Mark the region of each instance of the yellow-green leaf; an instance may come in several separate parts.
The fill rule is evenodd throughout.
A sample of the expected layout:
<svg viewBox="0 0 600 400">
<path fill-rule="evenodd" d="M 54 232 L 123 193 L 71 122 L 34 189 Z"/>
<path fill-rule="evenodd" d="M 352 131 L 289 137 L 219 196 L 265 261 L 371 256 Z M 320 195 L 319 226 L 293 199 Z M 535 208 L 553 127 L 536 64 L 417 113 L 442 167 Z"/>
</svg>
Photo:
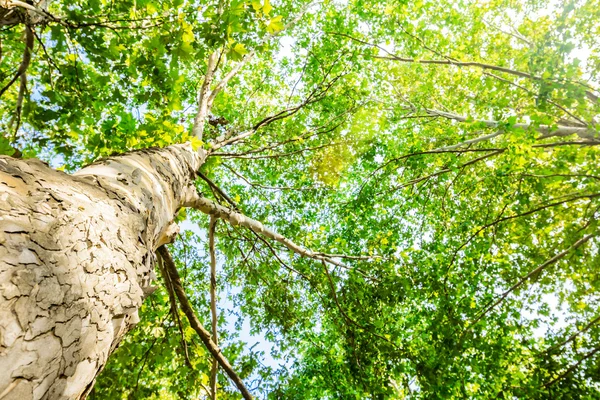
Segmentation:
<svg viewBox="0 0 600 400">
<path fill-rule="evenodd" d="M 195 152 L 196 151 L 205 143 L 203 141 L 196 137 L 192 137 L 190 141 L 192 148 Z"/>
<path fill-rule="evenodd" d="M 272 34 L 277 33 L 283 30 L 284 29 L 284 25 L 282 21 L 283 16 L 277 16 L 273 18 L 272 18 L 266 28 L 268 32 Z"/>
<path fill-rule="evenodd" d="M 272 9 L 273 8 L 270 3 L 270 0 L 264 0 L 263 11 L 265 15 L 268 15 Z"/>
</svg>

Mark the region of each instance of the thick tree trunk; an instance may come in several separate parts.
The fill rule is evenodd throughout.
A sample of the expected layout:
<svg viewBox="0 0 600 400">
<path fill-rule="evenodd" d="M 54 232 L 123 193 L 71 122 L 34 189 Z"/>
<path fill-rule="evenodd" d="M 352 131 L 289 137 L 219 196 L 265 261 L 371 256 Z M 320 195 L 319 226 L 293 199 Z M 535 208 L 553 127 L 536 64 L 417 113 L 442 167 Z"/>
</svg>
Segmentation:
<svg viewBox="0 0 600 400">
<path fill-rule="evenodd" d="M 52 170 L 42 162 L 35 160 L 24 161 L 0 156 L 0 399 L 78 399 L 86 396 L 110 355 L 122 338 L 138 322 L 138 310 L 144 299 L 153 289 L 155 250 L 161 245 L 170 241 L 176 232 L 173 218 L 179 208 L 194 201 L 197 196 L 194 185 L 195 172 L 204 161 L 204 155 L 196 153 L 188 145 L 176 145 L 165 149 L 140 151 L 104 160 L 91 165 L 72 175 Z"/>
</svg>

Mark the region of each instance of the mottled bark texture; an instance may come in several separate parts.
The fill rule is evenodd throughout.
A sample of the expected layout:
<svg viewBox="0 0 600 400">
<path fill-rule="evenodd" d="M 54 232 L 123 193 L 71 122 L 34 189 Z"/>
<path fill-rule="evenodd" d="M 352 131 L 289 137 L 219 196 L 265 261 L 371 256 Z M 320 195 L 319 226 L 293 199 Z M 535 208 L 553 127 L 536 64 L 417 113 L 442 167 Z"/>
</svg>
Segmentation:
<svg viewBox="0 0 600 400">
<path fill-rule="evenodd" d="M 56 171 L 37 160 L 19 160 L 0 156 L 0 399 L 78 399 L 86 396 L 110 355 L 122 338 L 138 322 L 138 310 L 146 296 L 153 291 L 151 284 L 154 277 L 155 250 L 161 245 L 170 241 L 177 231 L 173 219 L 178 209 L 195 201 L 197 196 L 194 185 L 195 172 L 204 161 L 204 154 L 195 152 L 187 145 L 176 145 L 165 149 L 145 150 L 99 161 L 71 175 Z"/>
</svg>

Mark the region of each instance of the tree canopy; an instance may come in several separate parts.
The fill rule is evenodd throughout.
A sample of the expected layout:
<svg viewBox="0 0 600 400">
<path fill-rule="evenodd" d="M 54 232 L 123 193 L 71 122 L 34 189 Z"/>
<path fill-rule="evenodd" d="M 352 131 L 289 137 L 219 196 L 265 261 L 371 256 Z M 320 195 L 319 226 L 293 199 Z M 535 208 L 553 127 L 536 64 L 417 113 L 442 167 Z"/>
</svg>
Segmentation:
<svg viewBox="0 0 600 400">
<path fill-rule="evenodd" d="M 600 263 L 598 221 L 600 214 L 600 101 L 600 1 L 592 0 L 553 2 L 534 0 L 441 1 L 289 0 L 87 0 L 29 2 L 1 1 L 0 153 L 41 158 L 70 173 L 99 158 L 138 149 L 186 142 L 210 152 L 198 184 L 204 195 L 261 222 L 312 252 L 308 258 L 241 226 L 219 222 L 215 227 L 219 340 L 224 353 L 255 396 L 281 398 L 598 398 L 600 387 Z M 167 290 L 161 286 L 144 304 L 141 322 L 116 352 L 96 384 L 91 398 L 197 398 L 207 395 L 212 360 L 180 311 L 172 312 Z M 211 325 L 208 216 L 192 211 L 179 216 L 188 228 L 171 247 L 185 287 L 202 323 Z M 273 344 L 268 357 L 246 339 L 248 329 Z M 240 398 L 235 388 L 222 373 L 218 376 L 220 398 Z"/>
</svg>

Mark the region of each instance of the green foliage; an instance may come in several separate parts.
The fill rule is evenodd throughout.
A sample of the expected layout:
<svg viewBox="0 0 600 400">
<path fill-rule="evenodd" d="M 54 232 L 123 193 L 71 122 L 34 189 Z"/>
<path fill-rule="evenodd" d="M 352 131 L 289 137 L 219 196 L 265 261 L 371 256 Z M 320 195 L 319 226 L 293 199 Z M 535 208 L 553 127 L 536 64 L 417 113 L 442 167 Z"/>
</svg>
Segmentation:
<svg viewBox="0 0 600 400">
<path fill-rule="evenodd" d="M 373 256 L 369 259 L 340 259 L 346 269 L 304 259 L 241 228 L 218 224 L 220 322 L 223 351 L 259 398 L 532 398 L 597 398 L 600 387 L 600 318 L 600 260 L 597 222 L 600 215 L 599 143 L 600 5 L 597 0 L 558 2 L 522 1 L 322 1 L 309 7 L 307 1 L 216 1 L 147 0 L 117 1 L 52 1 L 50 11 L 70 24 L 52 22 L 36 27 L 37 40 L 28 73 L 28 90 L 19 127 L 13 120 L 18 97 L 18 83 L 1 95 L 2 155 L 18 147 L 27 157 L 36 155 L 70 171 L 109 153 L 189 141 L 210 150 L 219 136 L 239 134 L 283 110 L 293 110 L 243 140 L 213 152 L 201 170 L 231 197 L 240 210 L 307 248 L 337 254 Z M 184 321 L 182 327 L 190 362 L 185 361 L 180 330 L 169 311 L 168 297 L 162 286 L 142 308 L 142 321 L 114 354 L 93 391 L 92 398 L 203 398 L 211 359 Z M 199 227 L 185 234 L 174 247 L 175 256 L 201 320 L 209 326 L 206 219 L 190 211 L 187 218 Z M 216 83 L 253 51 L 257 56 L 240 70 L 216 98 L 202 140 L 189 137 L 209 54 L 222 51 Z M 23 55 L 22 24 L 2 29 L 2 86 L 10 80 Z M 269 360 L 247 341 L 248 333 L 261 335 L 274 345 Z M 219 397 L 240 398 L 232 385 L 221 375 Z M 211 196 L 211 189 L 201 182 L 203 194 Z"/>
</svg>

